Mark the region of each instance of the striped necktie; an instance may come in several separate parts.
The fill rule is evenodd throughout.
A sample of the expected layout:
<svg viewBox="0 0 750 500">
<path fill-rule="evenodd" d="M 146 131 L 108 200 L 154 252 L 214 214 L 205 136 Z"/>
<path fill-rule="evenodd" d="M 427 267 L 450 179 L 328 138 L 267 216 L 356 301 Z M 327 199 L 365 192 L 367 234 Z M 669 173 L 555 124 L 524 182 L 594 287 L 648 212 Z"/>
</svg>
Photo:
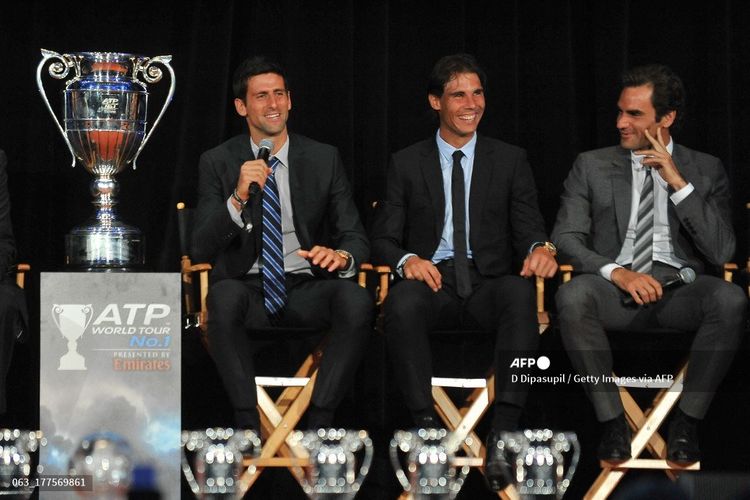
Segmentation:
<svg viewBox="0 0 750 500">
<path fill-rule="evenodd" d="M 631 268 L 634 272 L 649 273 L 652 267 L 653 247 L 654 215 L 654 190 L 652 173 L 650 168 L 646 168 L 646 174 L 641 192 L 639 204 L 634 246 L 633 249 L 633 260 Z"/>
<path fill-rule="evenodd" d="M 274 156 L 269 162 L 272 172 L 267 179 L 262 194 L 262 216 L 263 220 L 262 233 L 262 251 L 261 255 L 263 264 L 262 272 L 265 310 L 272 317 L 277 317 L 285 305 L 287 297 L 285 285 L 284 262 L 280 201 L 275 175 L 276 168 L 280 162 Z"/>
</svg>

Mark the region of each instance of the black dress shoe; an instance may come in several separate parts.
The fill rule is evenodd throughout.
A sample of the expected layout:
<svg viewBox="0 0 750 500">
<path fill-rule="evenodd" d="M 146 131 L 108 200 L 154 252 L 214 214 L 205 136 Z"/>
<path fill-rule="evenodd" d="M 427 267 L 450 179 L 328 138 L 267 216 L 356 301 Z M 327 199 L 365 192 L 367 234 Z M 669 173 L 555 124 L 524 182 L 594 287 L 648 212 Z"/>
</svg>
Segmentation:
<svg viewBox="0 0 750 500">
<path fill-rule="evenodd" d="M 685 465 L 700 461 L 700 451 L 698 443 L 697 423 L 678 413 L 670 423 L 668 436 L 667 453 L 667 460 L 680 465 Z"/>
<path fill-rule="evenodd" d="M 498 446 L 500 439 L 499 433 L 491 430 L 486 441 L 486 453 L 484 469 L 484 473 L 489 489 L 495 492 L 503 491 L 513 480 L 511 468 L 504 454 Z"/>
<path fill-rule="evenodd" d="M 600 460 L 614 462 L 621 462 L 631 459 L 631 432 L 623 414 L 614 419 L 606 422 L 604 425 L 602 436 L 597 451 L 597 456 Z"/>
</svg>

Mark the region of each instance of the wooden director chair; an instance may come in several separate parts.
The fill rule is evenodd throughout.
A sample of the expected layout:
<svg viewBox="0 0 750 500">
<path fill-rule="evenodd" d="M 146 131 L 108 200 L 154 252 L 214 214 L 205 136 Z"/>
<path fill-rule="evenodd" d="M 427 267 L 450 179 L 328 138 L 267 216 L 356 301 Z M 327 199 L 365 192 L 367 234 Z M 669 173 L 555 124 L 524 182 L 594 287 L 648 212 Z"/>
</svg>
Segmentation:
<svg viewBox="0 0 750 500">
<path fill-rule="evenodd" d="M 290 437 L 309 406 L 322 354 L 322 343 L 314 351 L 308 354 L 292 377 L 278 377 L 256 376 L 255 380 L 263 441 L 260 457 L 252 459 L 246 458 L 243 463 L 245 469 L 238 483 L 239 498 L 243 497 L 266 467 L 286 467 L 300 484 L 304 474 L 304 468 L 309 462 L 309 453 Z M 185 207 L 181 201 L 177 206 L 180 241 L 182 285 L 186 325 L 199 327 L 203 344 L 208 347 L 206 332 L 209 311 L 206 306 L 208 290 L 208 274 L 212 266 L 206 263 L 192 264 L 189 254 L 190 231 L 192 224 L 192 210 Z M 284 328 L 268 328 L 258 333 L 261 339 L 299 338 L 313 335 L 320 332 L 312 328 Z M 283 388 L 281 393 L 275 400 L 266 390 L 270 387 Z"/>
<path fill-rule="evenodd" d="M 492 369 L 486 378 L 470 378 L 432 377 L 432 393 L 435 410 L 449 432 L 453 432 L 454 442 L 460 442 L 466 455 L 455 459 L 454 464 L 459 467 L 464 466 L 477 467 L 484 474 L 485 445 L 476 433 L 474 429 L 495 400 L 494 388 L 495 376 Z M 375 291 L 377 307 L 381 307 L 388 293 L 389 286 L 394 277 L 389 266 L 374 266 L 370 264 L 362 264 L 359 276 L 360 285 L 365 286 L 367 282 L 367 273 L 376 273 L 378 277 Z M 544 295 L 545 291 L 545 279 L 536 277 L 536 292 L 537 312 L 540 335 L 550 326 L 549 314 L 545 309 Z M 449 388 L 455 388 L 472 390 L 467 398 L 458 406 L 445 390 Z M 514 487 L 510 486 L 497 494 L 501 498 L 516 499 L 518 495 Z M 405 492 L 400 498 L 409 498 Z"/>
<path fill-rule="evenodd" d="M 631 443 L 631 459 L 617 464 L 605 461 L 599 462 L 603 469 L 584 497 L 587 500 L 602 500 L 608 498 L 619 482 L 630 469 L 663 470 L 668 477 L 674 481 L 681 471 L 700 471 L 700 461 L 683 466 L 666 461 L 667 449 L 666 442 L 658 430 L 681 396 L 688 363 L 684 361 L 679 366 L 671 381 L 651 383 L 635 383 L 618 385 L 626 419 L 633 432 Z M 628 390 L 635 388 L 660 389 L 647 409 L 642 409 Z M 573 267 L 569 265 L 560 265 L 563 284 L 572 278 Z M 727 281 L 732 282 L 733 273 L 737 268 L 737 264 L 725 264 L 723 278 Z M 640 458 L 644 451 L 648 451 L 652 458 Z"/>
</svg>

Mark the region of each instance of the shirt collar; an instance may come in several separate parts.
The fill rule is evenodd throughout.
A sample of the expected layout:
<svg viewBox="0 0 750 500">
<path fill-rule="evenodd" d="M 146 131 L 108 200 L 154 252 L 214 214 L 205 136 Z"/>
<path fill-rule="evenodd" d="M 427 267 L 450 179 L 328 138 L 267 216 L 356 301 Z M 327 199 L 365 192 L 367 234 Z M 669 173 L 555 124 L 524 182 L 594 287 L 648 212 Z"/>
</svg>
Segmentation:
<svg viewBox="0 0 750 500">
<path fill-rule="evenodd" d="M 632 149 L 631 152 L 631 163 L 634 170 L 638 171 L 644 168 L 642 161 L 645 155 L 636 155 Z M 673 155 L 674 143 L 670 136 L 670 140 L 666 147 L 667 150 L 670 155 Z"/>
<path fill-rule="evenodd" d="M 441 138 L 439 129 L 436 134 L 436 140 L 438 149 L 442 159 L 441 164 L 444 166 L 448 165 L 448 166 L 452 165 L 452 154 L 458 149 L 460 149 L 469 162 L 472 162 L 475 152 L 477 137 L 476 131 L 471 140 L 461 147 L 462 148 L 456 148 Z"/>
<path fill-rule="evenodd" d="M 288 168 L 289 142 L 289 137 L 287 136 L 286 140 L 280 149 L 275 154 L 271 155 L 279 160 L 280 166 L 283 166 L 284 168 Z M 253 154 L 257 158 L 259 146 L 254 143 L 251 138 L 251 146 Z"/>
</svg>

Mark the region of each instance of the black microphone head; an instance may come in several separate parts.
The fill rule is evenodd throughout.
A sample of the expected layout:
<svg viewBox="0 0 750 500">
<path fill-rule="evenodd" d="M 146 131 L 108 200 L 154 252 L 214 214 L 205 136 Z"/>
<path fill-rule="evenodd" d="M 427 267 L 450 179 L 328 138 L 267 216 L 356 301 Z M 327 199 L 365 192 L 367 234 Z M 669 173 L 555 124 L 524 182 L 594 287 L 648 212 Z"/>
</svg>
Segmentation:
<svg viewBox="0 0 750 500">
<path fill-rule="evenodd" d="M 683 267 L 685 268 L 680 269 L 679 273 L 678 273 L 681 280 L 684 284 L 689 284 L 695 281 L 696 277 L 696 273 L 692 268 L 688 267 Z"/>
<path fill-rule="evenodd" d="M 259 145 L 259 149 L 258 153 L 257 158 L 267 161 L 274 146 L 274 142 L 267 138 L 260 141 Z"/>
</svg>

